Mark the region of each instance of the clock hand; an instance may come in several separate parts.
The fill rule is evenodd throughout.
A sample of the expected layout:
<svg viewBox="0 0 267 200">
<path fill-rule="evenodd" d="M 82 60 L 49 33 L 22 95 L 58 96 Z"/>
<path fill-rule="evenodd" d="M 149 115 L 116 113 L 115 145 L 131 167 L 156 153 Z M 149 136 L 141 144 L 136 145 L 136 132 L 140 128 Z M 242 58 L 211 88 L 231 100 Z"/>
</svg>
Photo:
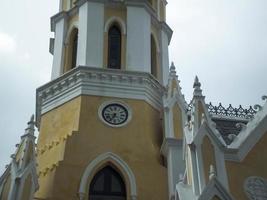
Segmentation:
<svg viewBox="0 0 267 200">
<path fill-rule="evenodd" d="M 116 117 L 116 113 L 113 113 L 111 120 L 112 120 Z"/>
</svg>

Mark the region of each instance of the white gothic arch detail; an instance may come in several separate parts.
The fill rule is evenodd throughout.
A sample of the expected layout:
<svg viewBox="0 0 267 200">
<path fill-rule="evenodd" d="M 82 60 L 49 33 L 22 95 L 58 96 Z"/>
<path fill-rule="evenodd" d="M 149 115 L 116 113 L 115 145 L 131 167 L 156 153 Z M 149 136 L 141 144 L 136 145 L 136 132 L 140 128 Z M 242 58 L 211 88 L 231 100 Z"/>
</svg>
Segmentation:
<svg viewBox="0 0 267 200">
<path fill-rule="evenodd" d="M 105 32 L 108 32 L 109 29 L 112 24 L 116 22 L 117 23 L 118 23 L 121 29 L 122 34 L 125 35 L 126 33 L 126 27 L 125 23 L 121 18 L 113 16 L 114 17 L 111 17 L 106 21 L 104 29 Z"/>
<path fill-rule="evenodd" d="M 132 171 L 126 162 L 125 162 L 117 155 L 111 152 L 107 152 L 107 153 L 102 154 L 97 157 L 91 162 L 89 163 L 84 172 L 81 179 L 79 190 L 79 192 L 78 192 L 80 200 L 84 200 L 85 195 L 87 190 L 88 190 L 88 179 L 93 172 L 94 174 L 94 170 L 96 166 L 100 163 L 104 161 L 113 161 L 114 163 L 119 165 L 123 170 L 127 176 L 130 186 L 130 194 L 131 200 L 137 200 L 137 190 L 135 177 Z"/>
</svg>

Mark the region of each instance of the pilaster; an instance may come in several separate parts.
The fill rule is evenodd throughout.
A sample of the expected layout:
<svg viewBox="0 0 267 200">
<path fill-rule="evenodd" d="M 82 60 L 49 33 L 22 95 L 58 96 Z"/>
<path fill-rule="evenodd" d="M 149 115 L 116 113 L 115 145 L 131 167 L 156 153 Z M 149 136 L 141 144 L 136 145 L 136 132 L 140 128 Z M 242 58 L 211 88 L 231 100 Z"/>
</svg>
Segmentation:
<svg viewBox="0 0 267 200">
<path fill-rule="evenodd" d="M 101 68 L 103 67 L 103 49 L 104 19 L 104 4 L 102 3 L 91 2 L 87 1 L 79 7 L 79 27 L 78 48 L 77 65 L 81 65 L 86 66 Z"/>
<path fill-rule="evenodd" d="M 64 62 L 64 42 L 66 30 L 67 23 L 66 21 L 66 17 L 63 17 L 56 21 L 55 28 L 55 34 L 54 47 L 53 62 L 52 67 L 52 71 L 51 78 L 52 80 L 58 77 L 62 74 Z"/>
<path fill-rule="evenodd" d="M 161 35 L 160 33 L 161 41 L 161 54 L 162 58 L 161 59 L 162 75 L 162 81 L 164 86 L 166 86 L 168 83 L 169 66 L 169 51 L 168 53 L 169 38 L 167 34 L 164 30 L 161 30 Z"/>
<path fill-rule="evenodd" d="M 184 172 L 185 166 L 183 160 L 183 141 L 181 140 L 176 139 L 172 138 L 166 138 L 163 143 L 161 150 L 162 154 L 166 157 L 168 165 L 167 167 L 168 169 L 168 182 L 169 194 L 169 198 L 170 200 L 174 198 L 176 185 L 180 180 L 180 175 L 185 173 Z"/>
<path fill-rule="evenodd" d="M 127 8 L 127 45 L 126 68 L 132 71 L 151 72 L 151 17 L 145 8 L 141 7 L 136 7 L 128 5 Z"/>
</svg>

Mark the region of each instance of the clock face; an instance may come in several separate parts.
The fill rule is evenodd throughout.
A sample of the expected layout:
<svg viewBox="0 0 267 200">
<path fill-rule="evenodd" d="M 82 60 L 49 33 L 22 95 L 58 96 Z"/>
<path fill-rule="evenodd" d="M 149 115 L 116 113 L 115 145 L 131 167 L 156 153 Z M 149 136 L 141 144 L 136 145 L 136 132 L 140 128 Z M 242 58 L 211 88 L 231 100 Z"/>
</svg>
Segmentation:
<svg viewBox="0 0 267 200">
<path fill-rule="evenodd" d="M 120 125 L 126 122 L 128 118 L 128 110 L 122 105 L 117 103 L 113 103 L 105 106 L 102 111 L 102 118 L 108 123 L 112 125 Z"/>
</svg>

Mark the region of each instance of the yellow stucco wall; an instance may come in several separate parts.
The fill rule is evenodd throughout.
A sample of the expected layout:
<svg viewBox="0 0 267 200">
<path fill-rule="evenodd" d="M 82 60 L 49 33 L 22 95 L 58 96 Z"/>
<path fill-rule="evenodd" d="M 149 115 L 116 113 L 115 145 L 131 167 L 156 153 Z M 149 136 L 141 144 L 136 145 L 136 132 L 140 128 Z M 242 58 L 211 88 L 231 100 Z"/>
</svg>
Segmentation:
<svg viewBox="0 0 267 200">
<path fill-rule="evenodd" d="M 46 173 L 39 173 L 38 178 L 39 188 L 37 192 L 36 192 L 34 196 L 38 199 L 48 199 L 52 196 L 54 188 L 55 182 L 54 183 L 55 177 L 55 167 L 53 167 L 46 171 Z"/>
<path fill-rule="evenodd" d="M 27 154 L 26 157 L 26 165 L 27 165 L 32 161 L 34 154 L 35 143 L 34 145 L 33 142 L 29 142 L 28 151 L 25 153 Z"/>
<path fill-rule="evenodd" d="M 211 142 L 210 138 L 207 136 L 206 135 L 203 139 L 203 142 L 201 148 L 202 148 L 202 152 L 203 164 L 205 179 L 206 183 L 208 183 L 209 179 L 210 164 L 211 165 L 213 165 L 216 171 L 216 166 L 215 153 L 213 144 Z"/>
<path fill-rule="evenodd" d="M 70 0 L 61 0 L 63 1 L 62 6 L 62 10 L 66 11 L 68 8 L 68 1 Z"/>
<path fill-rule="evenodd" d="M 11 184 L 11 176 L 9 175 L 6 180 L 5 184 L 3 188 L 1 196 L 0 195 L 0 200 L 7 200 L 8 198 L 9 193 Z"/>
<path fill-rule="evenodd" d="M 37 154 L 38 172 L 40 189 L 37 193 L 37 197 L 46 197 L 51 194 L 53 187 L 55 169 L 58 165 L 61 160 L 63 160 L 66 139 L 78 129 L 79 118 L 80 114 L 81 98 L 77 98 L 49 112 L 42 116 L 41 120 L 40 133 L 38 138 L 37 149 Z"/>
<path fill-rule="evenodd" d="M 30 175 L 29 174 L 24 183 L 23 192 L 21 198 L 21 200 L 30 200 L 31 195 L 32 183 L 32 176 Z"/>
<path fill-rule="evenodd" d="M 108 152 L 112 152 L 117 155 L 127 163 L 134 173 L 137 183 L 138 200 L 148 200 L 146 199 L 161 200 L 168 199 L 167 176 L 167 170 L 162 164 L 160 153 L 160 147 L 162 143 L 162 130 L 160 116 L 159 112 L 143 101 L 122 99 L 123 101 L 130 106 L 133 112 L 132 120 L 126 126 L 119 128 L 112 128 L 102 122 L 98 116 L 98 109 L 101 104 L 111 98 L 83 96 L 75 99 L 52 111 L 42 116 L 41 125 L 40 137 L 38 146 L 42 147 L 59 137 L 63 135 L 68 135 L 64 141 L 60 141 L 58 144 L 43 152 L 38 158 L 40 168 L 44 165 L 48 166 L 52 163 L 56 163 L 52 169 L 53 173 L 49 170 L 42 169 L 45 173 L 40 173 L 40 187 L 42 191 L 37 193 L 39 198 L 46 198 L 70 200 L 77 198 L 77 194 L 82 174 L 89 163 L 99 155 Z M 47 188 L 53 184 L 53 190 Z M 74 134 L 67 134 L 72 129 Z M 61 149 L 61 154 L 54 149 Z"/>
<path fill-rule="evenodd" d="M 18 148 L 17 152 L 16 153 L 16 162 L 20 162 L 19 161 L 21 158 L 23 154 L 23 152 L 24 148 L 23 150 L 24 143 L 21 143 L 19 147 Z"/>
<path fill-rule="evenodd" d="M 74 7 L 74 3 L 78 0 L 61 0 L 63 1 L 62 4 L 62 10 L 66 11 Z M 71 2 L 72 4 L 71 6 L 70 4 Z M 68 6 L 70 5 L 70 7 Z"/>
<path fill-rule="evenodd" d="M 259 176 L 264 178 L 267 179 L 267 161 L 266 163 L 267 157 L 267 150 L 266 146 L 267 142 L 267 131 L 265 134 L 249 153 L 241 163 L 237 162 L 233 162 L 227 161 L 226 164 L 226 168 L 227 170 L 230 190 L 232 195 L 237 199 L 247 200 L 248 199 L 245 194 L 243 189 L 244 183 L 246 179 L 247 178 L 251 176 Z"/>
<path fill-rule="evenodd" d="M 174 135 L 176 139 L 183 139 L 183 128 L 182 123 L 183 125 L 182 117 L 182 113 L 180 107 L 179 108 L 178 104 L 175 104 L 173 108 L 173 121 L 174 131 Z"/>
<path fill-rule="evenodd" d="M 160 20 L 162 21 L 166 21 L 166 7 L 163 2 L 162 0 L 160 3 Z"/>
</svg>

